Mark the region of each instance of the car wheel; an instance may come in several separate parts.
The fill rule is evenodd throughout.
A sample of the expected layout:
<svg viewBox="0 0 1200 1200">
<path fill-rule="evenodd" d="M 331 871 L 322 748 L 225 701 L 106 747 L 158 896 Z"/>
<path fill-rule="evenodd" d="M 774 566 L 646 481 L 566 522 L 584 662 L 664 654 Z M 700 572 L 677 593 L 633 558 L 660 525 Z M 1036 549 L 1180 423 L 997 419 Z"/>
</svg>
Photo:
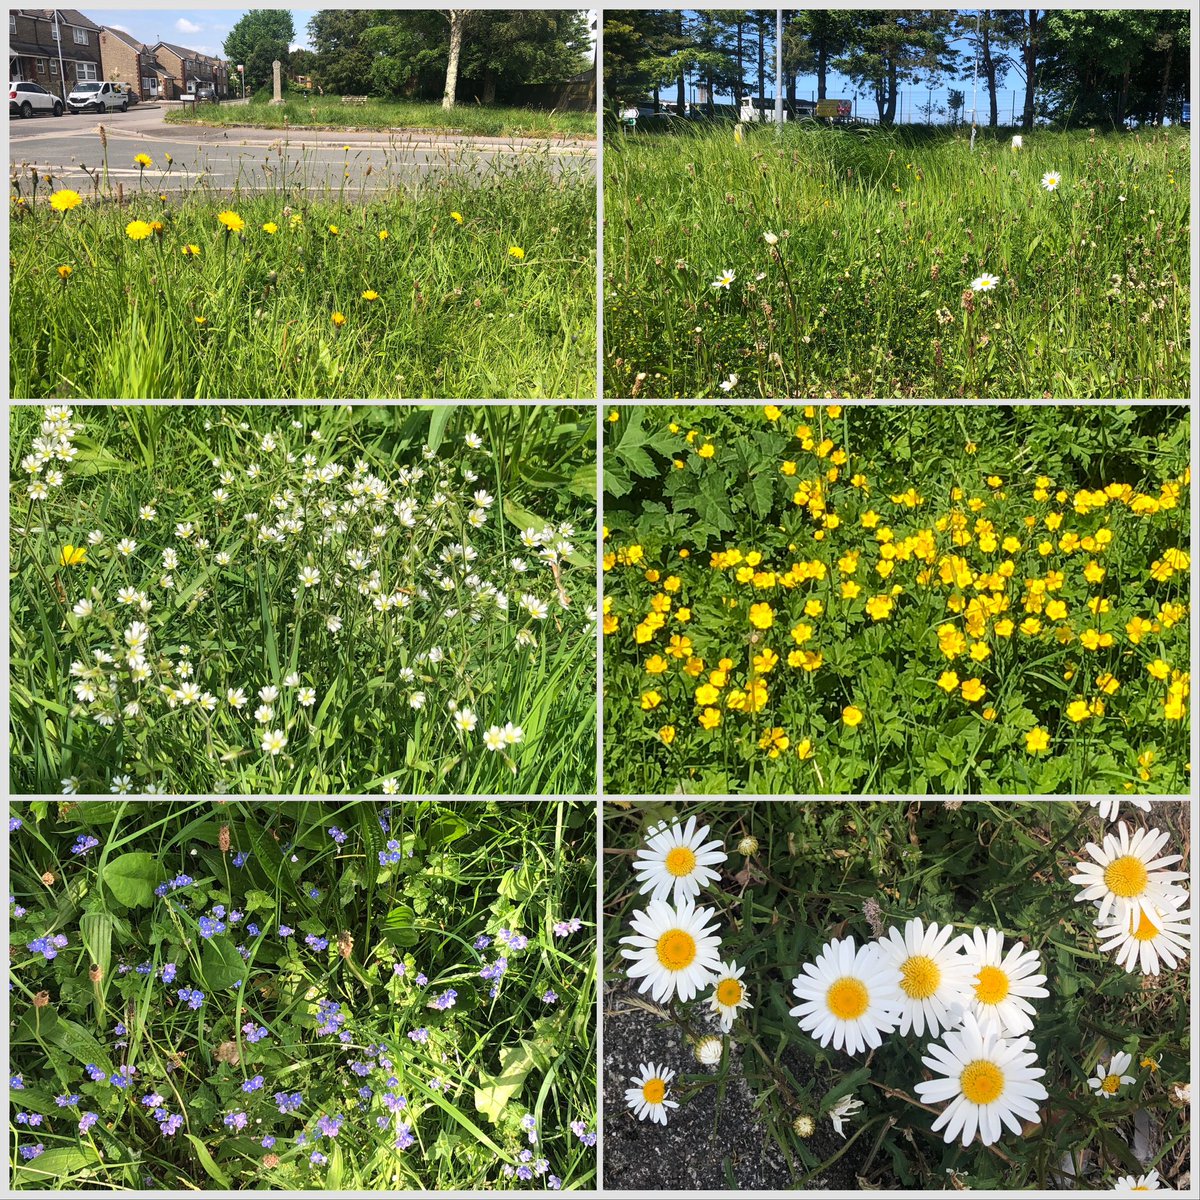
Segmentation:
<svg viewBox="0 0 1200 1200">
<path fill-rule="evenodd" d="M 23 119 L 27 119 L 32 117 L 33 111 L 31 103 L 27 100 L 20 105 L 20 114 Z"/>
<path fill-rule="evenodd" d="M 126 100 L 121 104 L 120 109 L 123 112 L 127 112 L 129 107 L 128 101 Z"/>
<path fill-rule="evenodd" d="M 63 106 L 60 101 L 55 101 L 53 108 L 53 115 L 56 117 L 61 117 L 64 111 Z"/>
</svg>

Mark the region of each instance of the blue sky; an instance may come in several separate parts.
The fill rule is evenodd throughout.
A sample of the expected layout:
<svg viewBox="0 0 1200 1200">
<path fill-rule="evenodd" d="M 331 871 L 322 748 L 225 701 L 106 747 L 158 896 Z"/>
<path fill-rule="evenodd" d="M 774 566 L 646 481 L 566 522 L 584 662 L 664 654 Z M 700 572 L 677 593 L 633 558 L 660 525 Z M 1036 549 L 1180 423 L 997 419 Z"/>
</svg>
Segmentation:
<svg viewBox="0 0 1200 1200">
<path fill-rule="evenodd" d="M 182 45 L 205 54 L 223 56 L 223 43 L 230 30 L 246 10 L 210 8 L 204 9 L 89 9 L 83 10 L 89 18 L 98 24 L 121 28 L 142 42 L 152 44 L 160 40 Z M 307 24 L 317 10 L 291 10 L 296 36 L 293 46 L 308 47 Z"/>
</svg>

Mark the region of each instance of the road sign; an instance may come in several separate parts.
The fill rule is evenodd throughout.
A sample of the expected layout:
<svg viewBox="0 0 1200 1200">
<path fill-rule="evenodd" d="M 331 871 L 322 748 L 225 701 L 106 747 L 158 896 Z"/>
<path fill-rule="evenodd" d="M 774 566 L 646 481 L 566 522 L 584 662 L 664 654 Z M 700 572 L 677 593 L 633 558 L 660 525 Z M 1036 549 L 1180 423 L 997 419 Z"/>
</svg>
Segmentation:
<svg viewBox="0 0 1200 1200">
<path fill-rule="evenodd" d="M 852 113 L 852 102 L 848 100 L 826 99 L 817 101 L 815 106 L 814 115 L 819 118 L 849 118 Z"/>
</svg>

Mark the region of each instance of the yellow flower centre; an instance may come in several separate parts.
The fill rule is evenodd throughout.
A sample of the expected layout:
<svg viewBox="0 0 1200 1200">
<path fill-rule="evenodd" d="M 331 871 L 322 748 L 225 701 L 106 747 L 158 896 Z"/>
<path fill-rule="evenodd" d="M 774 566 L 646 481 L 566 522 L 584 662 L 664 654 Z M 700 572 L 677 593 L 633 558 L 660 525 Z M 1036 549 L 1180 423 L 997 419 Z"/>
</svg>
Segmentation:
<svg viewBox="0 0 1200 1200">
<path fill-rule="evenodd" d="M 743 988 L 739 980 L 730 978 L 725 978 L 716 987 L 716 997 L 718 1004 L 725 1006 L 736 1006 L 741 1002 L 743 995 Z"/>
<path fill-rule="evenodd" d="M 981 1003 L 991 1005 L 998 1004 L 1008 996 L 1010 988 L 1009 979 L 1005 971 L 998 967 L 992 966 L 982 966 L 979 972 L 975 987 L 975 993 L 977 998 Z"/>
<path fill-rule="evenodd" d="M 933 959 L 923 955 L 915 955 L 908 958 L 901 966 L 901 988 L 909 998 L 919 1000 L 927 999 L 937 991 L 941 981 L 941 969 Z"/>
<path fill-rule="evenodd" d="M 1101 1084 L 1101 1089 L 1106 1093 L 1111 1095 L 1116 1093 L 1120 1086 L 1120 1076 L 1113 1074 L 1106 1075 Z"/>
<path fill-rule="evenodd" d="M 1136 923 L 1131 918 L 1130 927 L 1130 933 L 1133 939 L 1142 942 L 1153 941 L 1161 931 L 1148 916 L 1146 912 L 1142 909 Z"/>
<path fill-rule="evenodd" d="M 681 929 L 671 929 L 660 936 L 656 946 L 658 960 L 665 969 L 673 972 L 682 971 L 692 964 L 696 956 L 696 943 L 691 934 Z"/>
<path fill-rule="evenodd" d="M 663 1079 L 654 1077 L 645 1082 L 642 1087 L 643 1098 L 648 1104 L 655 1105 L 661 1104 L 665 1095 L 666 1085 Z"/>
<path fill-rule="evenodd" d="M 1132 855 L 1124 855 L 1113 860 L 1104 871 L 1104 882 L 1109 891 L 1119 898 L 1128 898 L 1140 895 L 1144 890 L 1148 881 L 1148 872 L 1144 863 L 1138 858 Z"/>
<path fill-rule="evenodd" d="M 829 1011 L 838 1019 L 846 1021 L 853 1020 L 863 1015 L 869 1006 L 869 994 L 867 988 L 859 979 L 852 977 L 842 977 L 834 982 L 827 991 L 826 1001 Z"/>
<path fill-rule="evenodd" d="M 677 878 L 689 875 L 696 869 L 697 861 L 694 851 L 686 846 L 676 846 L 669 851 L 665 858 L 665 865 L 668 873 Z"/>
<path fill-rule="evenodd" d="M 1004 1090 L 1005 1079 L 1002 1070 L 993 1062 L 986 1060 L 975 1060 L 968 1064 L 963 1070 L 960 1076 L 960 1088 L 965 1099 L 976 1105 L 987 1105 L 996 1101 Z"/>
</svg>

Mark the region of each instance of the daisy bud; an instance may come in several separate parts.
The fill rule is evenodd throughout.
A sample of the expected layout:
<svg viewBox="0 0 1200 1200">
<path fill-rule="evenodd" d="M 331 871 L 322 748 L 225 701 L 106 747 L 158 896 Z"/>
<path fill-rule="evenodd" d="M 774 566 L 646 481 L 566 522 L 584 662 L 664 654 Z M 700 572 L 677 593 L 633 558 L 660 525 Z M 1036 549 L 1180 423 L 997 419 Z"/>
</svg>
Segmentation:
<svg viewBox="0 0 1200 1200">
<path fill-rule="evenodd" d="M 701 1065 L 714 1066 L 720 1063 L 723 1051 L 722 1041 L 718 1036 L 711 1035 L 700 1038 L 694 1045 L 694 1056 Z"/>
<path fill-rule="evenodd" d="M 807 1114 L 800 1114 L 794 1120 L 792 1124 L 793 1131 L 798 1137 L 803 1138 L 811 1137 L 815 1130 L 815 1124 L 812 1117 Z"/>
<path fill-rule="evenodd" d="M 742 855 L 748 857 L 752 857 L 757 854 L 759 847 L 759 843 L 758 839 L 751 835 L 747 835 L 740 840 L 737 847 L 737 852 Z"/>
</svg>

